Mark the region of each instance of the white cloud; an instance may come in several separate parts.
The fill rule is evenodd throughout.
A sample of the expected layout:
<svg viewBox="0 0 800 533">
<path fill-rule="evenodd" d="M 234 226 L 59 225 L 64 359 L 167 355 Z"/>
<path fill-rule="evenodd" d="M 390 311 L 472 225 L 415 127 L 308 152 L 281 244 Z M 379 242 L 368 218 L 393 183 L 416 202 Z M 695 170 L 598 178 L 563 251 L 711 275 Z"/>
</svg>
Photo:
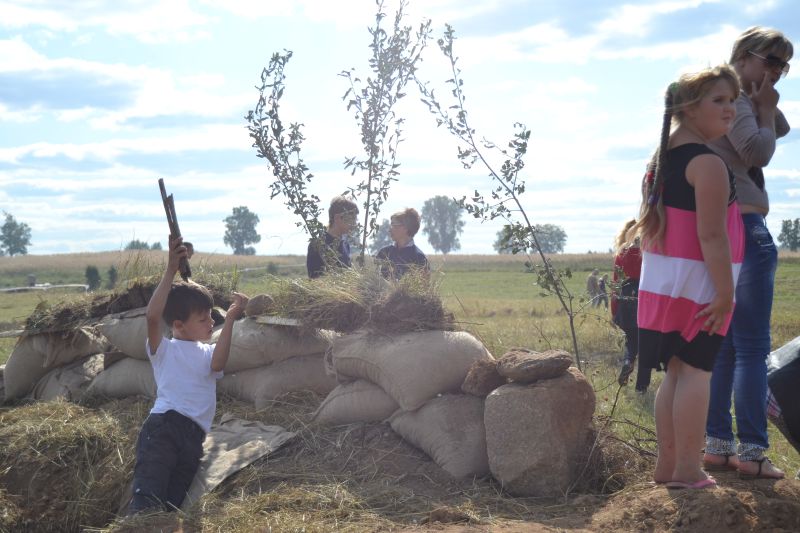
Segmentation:
<svg viewBox="0 0 800 533">
<path fill-rule="evenodd" d="M 147 43 L 185 41 L 208 37 L 206 27 L 214 20 L 192 9 L 189 0 L 117 0 L 113 2 L 99 2 L 92 0 L 72 0 L 67 9 L 64 2 L 40 0 L 33 5 L 25 0 L 0 0 L 0 26 L 13 29 L 44 28 L 56 32 L 75 32 L 81 30 L 97 28 L 110 34 L 129 36 Z"/>
<path fill-rule="evenodd" d="M 42 158 L 62 156 L 75 161 L 82 161 L 88 159 L 111 161 L 122 155 L 136 154 L 140 155 L 200 151 L 227 150 L 249 150 L 250 140 L 244 126 L 220 124 L 202 126 L 167 135 L 132 138 L 123 138 L 85 143 L 63 143 L 41 142 L 7 148 L 0 148 L 0 161 L 13 164 L 19 163 L 20 159 L 27 156 Z"/>
<path fill-rule="evenodd" d="M 683 1 L 670 1 L 651 3 L 644 5 L 624 4 L 609 17 L 596 24 L 597 32 L 604 35 L 633 35 L 641 37 L 649 34 L 650 24 L 653 20 L 660 16 L 698 7 L 705 3 L 718 3 L 719 0 L 687 0 Z"/>
</svg>

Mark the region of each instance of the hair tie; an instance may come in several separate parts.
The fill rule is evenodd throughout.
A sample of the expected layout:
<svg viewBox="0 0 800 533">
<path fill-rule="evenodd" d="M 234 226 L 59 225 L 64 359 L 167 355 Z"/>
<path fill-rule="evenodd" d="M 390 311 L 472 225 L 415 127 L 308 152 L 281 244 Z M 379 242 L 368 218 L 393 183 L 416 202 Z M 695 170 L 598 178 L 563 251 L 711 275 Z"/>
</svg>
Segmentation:
<svg viewBox="0 0 800 533">
<path fill-rule="evenodd" d="M 668 87 L 668 89 L 669 93 L 673 95 L 673 96 L 677 94 L 678 91 L 680 86 L 678 82 L 672 82 Z"/>
</svg>

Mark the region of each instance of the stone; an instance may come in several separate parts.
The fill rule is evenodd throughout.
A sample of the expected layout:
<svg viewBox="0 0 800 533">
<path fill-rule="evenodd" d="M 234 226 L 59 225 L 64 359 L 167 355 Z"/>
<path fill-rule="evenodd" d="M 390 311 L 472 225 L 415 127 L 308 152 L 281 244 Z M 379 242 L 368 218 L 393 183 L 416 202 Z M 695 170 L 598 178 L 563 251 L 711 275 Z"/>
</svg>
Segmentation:
<svg viewBox="0 0 800 533">
<path fill-rule="evenodd" d="M 507 379 L 499 374 L 497 370 L 497 361 L 493 360 L 480 360 L 474 362 L 470 367 L 466 377 L 461 387 L 461 391 L 465 393 L 481 397 L 485 397 L 498 387 L 507 383 Z"/>
<path fill-rule="evenodd" d="M 498 388 L 486 397 L 484 418 L 489 466 L 492 474 L 510 494 L 517 496 L 550 497 L 562 496 L 579 477 L 589 454 L 593 432 L 592 417 L 595 407 L 595 395 L 590 383 L 580 371 L 573 367 L 557 378 L 538 381 L 532 384 L 510 383 Z"/>
<path fill-rule="evenodd" d="M 513 348 L 501 357 L 498 361 L 497 370 L 500 375 L 519 383 L 531 383 L 538 380 L 551 379 L 562 375 L 571 366 L 573 359 L 569 353 L 562 350 L 550 350 L 543 352 L 536 352 L 526 348 Z"/>
<path fill-rule="evenodd" d="M 275 303 L 273 298 L 267 294 L 259 294 L 249 299 L 244 312 L 245 316 L 254 316 L 266 314 L 273 309 Z"/>
</svg>

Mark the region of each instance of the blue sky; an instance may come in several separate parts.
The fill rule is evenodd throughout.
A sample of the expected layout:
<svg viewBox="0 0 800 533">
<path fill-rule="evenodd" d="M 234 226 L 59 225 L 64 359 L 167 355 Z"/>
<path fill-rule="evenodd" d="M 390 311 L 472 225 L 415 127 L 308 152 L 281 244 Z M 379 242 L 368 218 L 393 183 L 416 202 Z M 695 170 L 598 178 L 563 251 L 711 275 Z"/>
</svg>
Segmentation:
<svg viewBox="0 0 800 533">
<path fill-rule="evenodd" d="M 258 254 L 304 254 L 307 240 L 280 199 L 269 200 L 270 171 L 254 153 L 243 116 L 257 103 L 259 75 L 274 51 L 292 50 L 282 108 L 283 121 L 304 123 L 304 161 L 315 175 L 311 190 L 325 200 L 360 181 L 343 168 L 344 158 L 360 154 L 358 127 L 341 98 L 348 86 L 338 73 L 351 67 L 365 76 L 369 52 L 367 27 L 374 22 L 375 4 L 370 0 L 178 0 L 172 1 L 0 0 L 0 207 L 32 228 L 32 254 L 119 250 L 132 239 L 164 243 L 167 229 L 156 181 L 162 176 L 175 197 L 182 231 L 202 252 L 231 252 L 223 243 L 224 219 L 235 207 L 245 205 L 260 216 Z M 502 144 L 510 138 L 515 121 L 525 123 L 533 131 L 526 160 L 524 205 L 533 222 L 559 224 L 568 233 L 566 252 L 606 251 L 621 223 L 637 213 L 640 176 L 659 135 L 663 88 L 681 73 L 727 60 L 733 40 L 743 29 L 756 24 L 776 27 L 800 44 L 800 5 L 793 0 L 751 2 L 686 0 L 634 2 L 565 0 L 410 0 L 406 21 L 412 26 L 429 17 L 437 37 L 449 22 L 455 29 L 471 119 L 479 134 Z M 399 152 L 400 177 L 391 189 L 385 215 L 408 205 L 420 209 L 425 199 L 441 194 L 458 197 L 492 189 L 483 170 L 465 171 L 457 160 L 455 142 L 436 125 L 412 89 L 398 110 L 406 120 Z M 782 219 L 800 217 L 800 65 L 779 83 L 780 106 L 795 129 L 783 139 L 766 173 L 771 200 L 770 227 L 777 237 Z M 490 253 L 499 224 L 482 224 L 468 218 L 460 253 Z M 447 74 L 434 41 L 427 50 L 421 74 L 443 90 Z M 432 252 L 422 233 L 416 241 L 425 252 Z M 397 3 L 386 1 L 386 12 L 393 13 Z"/>
</svg>

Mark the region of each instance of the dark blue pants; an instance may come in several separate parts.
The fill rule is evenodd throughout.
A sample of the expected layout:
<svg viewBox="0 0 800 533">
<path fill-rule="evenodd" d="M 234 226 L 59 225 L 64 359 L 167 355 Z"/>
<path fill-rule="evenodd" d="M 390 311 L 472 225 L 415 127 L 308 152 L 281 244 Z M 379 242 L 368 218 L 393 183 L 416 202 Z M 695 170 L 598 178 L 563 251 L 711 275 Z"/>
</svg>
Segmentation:
<svg viewBox="0 0 800 533">
<path fill-rule="evenodd" d="M 202 445 L 206 434 L 199 425 L 189 418 L 173 410 L 160 414 L 150 414 L 144 423 L 137 441 L 132 500 L 129 506 L 129 515 L 146 510 L 160 511 L 164 510 L 171 511 L 180 508 L 198 468 L 203 452 Z"/>
</svg>

